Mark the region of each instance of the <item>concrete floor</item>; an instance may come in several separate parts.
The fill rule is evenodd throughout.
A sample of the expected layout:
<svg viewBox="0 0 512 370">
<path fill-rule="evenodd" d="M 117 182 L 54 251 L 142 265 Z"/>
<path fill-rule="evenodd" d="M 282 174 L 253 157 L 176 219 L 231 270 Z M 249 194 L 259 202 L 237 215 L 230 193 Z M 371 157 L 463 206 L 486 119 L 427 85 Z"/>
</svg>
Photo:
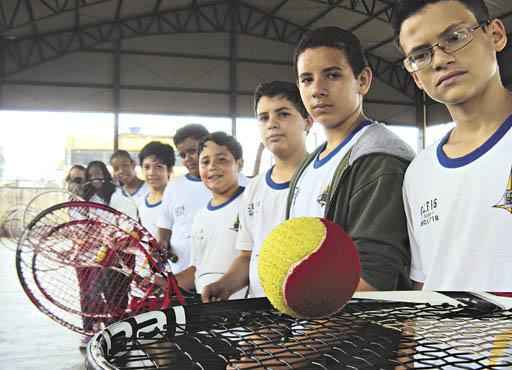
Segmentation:
<svg viewBox="0 0 512 370">
<path fill-rule="evenodd" d="M 19 283 L 15 268 L 15 253 L 13 249 L 8 249 L 0 242 L 0 369 L 7 370 L 16 369 L 30 370 L 34 369 L 75 370 L 85 370 L 84 358 L 78 348 L 81 336 L 56 323 L 39 311 L 29 300 L 23 291 Z"/>
</svg>

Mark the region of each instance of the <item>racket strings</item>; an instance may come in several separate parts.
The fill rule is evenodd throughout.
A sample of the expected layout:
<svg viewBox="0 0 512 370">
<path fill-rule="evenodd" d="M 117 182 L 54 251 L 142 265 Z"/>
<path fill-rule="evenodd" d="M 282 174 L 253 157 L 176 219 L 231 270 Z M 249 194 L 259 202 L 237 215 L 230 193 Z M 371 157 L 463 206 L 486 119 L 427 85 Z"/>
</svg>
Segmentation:
<svg viewBox="0 0 512 370">
<path fill-rule="evenodd" d="M 365 311 L 365 305 L 354 303 L 333 317 L 325 320 L 295 320 L 272 311 L 246 312 L 244 322 L 233 320 L 229 311 L 224 319 L 218 314 L 213 315 L 210 324 L 203 315 L 202 323 L 207 329 L 200 330 L 200 325 L 187 326 L 185 335 L 170 339 L 162 332 L 159 339 L 138 338 L 123 349 L 135 354 L 129 358 L 123 350 L 114 351 L 106 358 L 111 363 L 122 364 L 121 369 L 152 369 L 162 367 L 168 369 L 186 369 L 191 368 L 220 369 L 228 365 L 232 368 L 254 368 L 355 369 L 359 370 L 368 369 L 499 369 L 512 368 L 512 310 L 496 312 L 476 318 L 465 317 L 464 308 L 451 306 L 409 305 L 376 305 Z M 154 360 L 143 365 L 139 364 L 141 357 Z"/>
<path fill-rule="evenodd" d="M 18 244 L 17 255 L 17 270 L 24 289 L 31 300 L 42 311 L 60 323 L 78 332 L 92 334 L 97 331 L 99 326 L 109 324 L 147 308 L 156 309 L 161 308 L 163 297 L 166 293 L 167 286 L 161 287 L 152 282 L 154 276 L 160 273 L 152 259 L 148 246 L 152 238 L 139 224 L 125 216 L 98 204 L 83 202 L 69 202 L 54 206 L 40 214 L 32 221 Z M 130 304 L 137 299 L 144 303 L 148 291 L 153 303 L 149 307 L 143 304 L 139 307 Z"/>
</svg>

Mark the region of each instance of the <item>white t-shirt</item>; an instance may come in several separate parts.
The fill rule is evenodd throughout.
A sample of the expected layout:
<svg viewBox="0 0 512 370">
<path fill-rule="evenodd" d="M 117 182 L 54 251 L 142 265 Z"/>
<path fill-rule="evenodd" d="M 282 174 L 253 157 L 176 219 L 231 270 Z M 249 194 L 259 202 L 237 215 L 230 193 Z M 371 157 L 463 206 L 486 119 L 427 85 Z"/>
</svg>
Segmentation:
<svg viewBox="0 0 512 370">
<path fill-rule="evenodd" d="M 136 204 L 130 199 L 124 196 L 121 191 L 116 190 L 112 195 L 108 206 L 115 209 L 120 212 L 121 212 L 135 220 L 138 220 L 138 212 Z M 105 201 L 96 194 L 94 194 L 90 199 L 90 201 L 95 203 L 106 204 Z"/>
<path fill-rule="evenodd" d="M 198 210 L 206 206 L 211 197 L 210 192 L 199 178 L 188 175 L 178 177 L 167 185 L 164 194 L 162 201 L 161 212 L 157 222 L 157 227 L 172 230 L 170 241 L 173 251 L 178 257 L 178 261 L 175 263 L 171 262 L 171 267 L 174 274 L 181 272 L 190 266 L 191 233 L 194 217 Z"/>
<path fill-rule="evenodd" d="M 238 234 L 237 249 L 251 251 L 249 277 L 250 297 L 264 297 L 265 293 L 260 283 L 258 272 L 258 263 L 259 253 L 264 241 L 267 236 L 274 228 L 285 220 L 287 199 L 289 188 L 289 182 L 283 183 L 275 183 L 271 178 L 273 167 L 265 173 L 259 175 L 251 181 L 242 196 L 240 207 L 240 230 Z"/>
<path fill-rule="evenodd" d="M 403 186 L 405 210 L 407 215 L 412 257 L 411 279 L 424 283 L 424 289 L 433 290 L 510 291 L 512 286 L 512 274 L 509 269 L 512 264 L 512 250 L 510 239 L 512 227 L 512 117 L 511 115 L 488 141 L 466 156 L 454 159 L 447 158 L 441 147 L 446 143 L 448 136 L 420 153 L 407 170 Z"/>
<path fill-rule="evenodd" d="M 119 188 L 123 193 L 126 196 L 128 196 L 132 198 L 137 204 L 145 198 L 150 191 L 150 189 L 146 182 L 144 182 L 140 184 L 140 185 L 134 192 L 130 193 L 129 193 L 124 189 L 120 187 Z"/>
<path fill-rule="evenodd" d="M 162 211 L 162 200 L 154 204 L 150 204 L 148 200 L 149 193 L 143 198 L 138 200 L 137 206 L 139 214 L 140 222 L 151 234 L 154 238 L 158 238 L 158 231 L 157 222 L 159 218 Z"/>
<path fill-rule="evenodd" d="M 323 217 L 324 215 L 330 185 L 334 174 L 338 165 L 345 155 L 364 132 L 369 125 L 374 122 L 369 121 L 364 121 L 356 128 L 332 151 L 328 155 L 319 160 L 320 151 L 315 159 L 311 162 L 301 175 L 295 188 L 292 204 L 290 210 L 290 218 L 303 217 Z M 325 149 L 326 142 L 322 145 Z"/>
<path fill-rule="evenodd" d="M 236 241 L 239 230 L 240 223 L 239 218 L 239 207 L 242 193 L 245 189 L 242 186 L 233 197 L 222 205 L 214 206 L 209 202 L 207 206 L 197 212 L 195 217 L 192 232 L 192 243 L 191 264 L 196 267 L 195 278 L 196 291 L 200 294 L 205 286 L 220 279 L 229 268 L 234 259 L 239 256 L 239 252 L 236 248 Z M 232 299 L 244 298 L 246 289 L 243 289 L 229 297 Z"/>
</svg>

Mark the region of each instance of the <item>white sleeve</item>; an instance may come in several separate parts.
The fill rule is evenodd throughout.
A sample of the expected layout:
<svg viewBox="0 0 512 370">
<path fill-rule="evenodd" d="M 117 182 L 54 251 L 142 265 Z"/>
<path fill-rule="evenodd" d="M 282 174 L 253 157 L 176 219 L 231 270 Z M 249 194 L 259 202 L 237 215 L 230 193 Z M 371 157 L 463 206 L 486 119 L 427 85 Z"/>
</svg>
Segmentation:
<svg viewBox="0 0 512 370">
<path fill-rule="evenodd" d="M 421 253 L 420 247 L 417 242 L 415 237 L 414 228 L 411 210 L 407 193 L 408 193 L 407 186 L 407 175 L 404 180 L 403 189 L 403 197 L 404 207 L 406 215 L 411 255 L 411 264 L 410 277 L 413 281 L 421 283 L 425 282 L 425 273 L 422 268 Z"/>
<path fill-rule="evenodd" d="M 250 229 L 248 228 L 249 224 L 248 209 L 248 204 L 249 200 L 246 196 L 248 195 L 248 189 L 242 194 L 242 198 L 239 205 L 239 214 L 240 228 L 238 233 L 236 242 L 236 246 L 238 250 L 248 251 L 252 251 L 253 247 L 253 240 Z"/>
<path fill-rule="evenodd" d="M 200 217 L 200 211 L 195 215 L 192 227 L 191 238 L 190 261 L 190 265 L 196 267 L 200 264 L 201 246 L 201 238 L 199 234 L 200 224 L 201 224 Z"/>
<path fill-rule="evenodd" d="M 175 187 L 171 184 L 168 184 L 165 189 L 162 201 L 161 211 L 157 221 L 157 227 L 172 230 L 174 223 L 173 200 L 173 195 L 175 191 Z"/>
</svg>

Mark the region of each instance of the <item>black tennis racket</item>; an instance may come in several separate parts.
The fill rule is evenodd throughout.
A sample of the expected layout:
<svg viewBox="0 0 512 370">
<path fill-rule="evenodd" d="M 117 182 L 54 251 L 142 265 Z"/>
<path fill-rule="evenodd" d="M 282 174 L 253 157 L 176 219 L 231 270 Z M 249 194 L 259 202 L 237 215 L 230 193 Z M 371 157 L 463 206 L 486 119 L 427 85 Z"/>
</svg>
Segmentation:
<svg viewBox="0 0 512 370">
<path fill-rule="evenodd" d="M 290 318 L 271 309 L 266 299 L 250 299 L 241 301 L 192 305 L 185 307 L 174 307 L 168 310 L 148 312 L 114 324 L 97 334 L 90 343 L 87 350 L 88 369 L 226 369 L 288 369 L 292 368 L 317 369 L 356 369 L 360 370 L 391 369 L 512 369 L 512 310 L 502 310 L 491 304 L 459 305 L 438 305 L 360 300 L 354 299 L 339 313 L 324 320 L 302 320 Z"/>
</svg>

